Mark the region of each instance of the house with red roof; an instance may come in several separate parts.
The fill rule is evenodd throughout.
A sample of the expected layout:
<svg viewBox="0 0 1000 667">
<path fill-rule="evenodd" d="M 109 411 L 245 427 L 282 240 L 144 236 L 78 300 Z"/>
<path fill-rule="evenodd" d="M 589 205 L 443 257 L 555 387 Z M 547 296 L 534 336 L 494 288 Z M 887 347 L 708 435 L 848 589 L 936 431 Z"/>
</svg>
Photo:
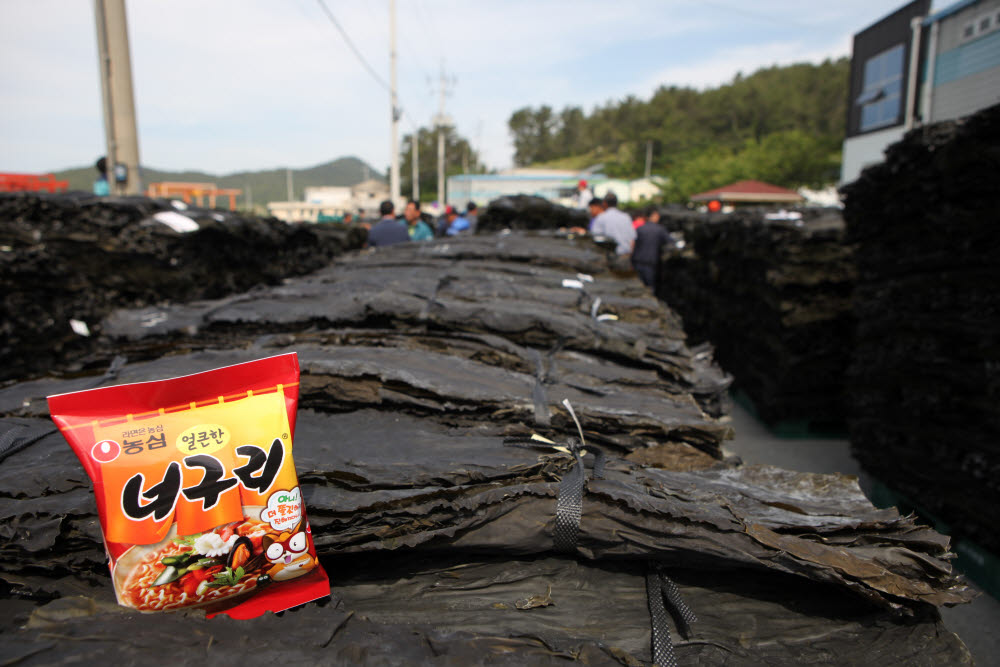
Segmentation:
<svg viewBox="0 0 1000 667">
<path fill-rule="evenodd" d="M 797 204 L 805 202 L 805 198 L 796 192 L 791 190 L 757 180 L 743 180 L 724 186 L 693 195 L 689 198 L 693 202 L 708 202 L 717 201 L 721 204 Z"/>
</svg>

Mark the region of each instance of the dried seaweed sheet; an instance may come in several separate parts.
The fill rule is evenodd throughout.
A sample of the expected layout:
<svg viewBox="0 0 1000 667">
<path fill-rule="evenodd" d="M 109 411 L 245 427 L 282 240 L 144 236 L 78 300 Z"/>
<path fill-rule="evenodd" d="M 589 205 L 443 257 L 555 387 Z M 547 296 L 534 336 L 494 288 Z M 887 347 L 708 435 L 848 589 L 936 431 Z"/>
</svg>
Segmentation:
<svg viewBox="0 0 1000 667">
<path fill-rule="evenodd" d="M 770 570 L 839 585 L 879 605 L 903 611 L 920 602 L 956 605 L 972 595 L 950 572 L 947 539 L 892 510 L 877 510 L 865 499 L 853 478 L 782 471 L 776 468 L 719 466 L 686 472 L 641 467 L 611 458 L 601 478 L 587 479 L 575 553 L 590 560 L 653 558 L 671 567 Z M 461 551 L 519 554 L 545 553 L 553 549 L 560 481 L 576 463 L 570 455 L 505 448 L 497 435 L 459 431 L 429 420 L 371 411 L 327 415 L 306 411 L 300 416 L 296 460 L 318 552 L 326 555 L 404 550 Z M 1 469 L 0 488 L 10 489 L 0 505 L 4 537 L 1 570 L 15 572 L 29 562 L 54 572 L 91 574 L 100 555 L 99 533 L 86 534 L 93 526 L 93 503 L 77 485 L 60 494 L 45 494 L 23 482 L 21 473 L 36 457 L 30 449 L 48 453 L 54 435 L 8 457 Z M 50 452 L 67 469 L 77 466 L 71 455 Z M 361 435 L 332 440 L 330 433 Z"/>
<path fill-rule="evenodd" d="M 168 201 L 140 197 L 100 198 L 81 192 L 64 194 L 0 193 L 0 323 L 0 381 L 60 368 L 91 349 L 102 319 L 113 309 L 165 302 L 210 298 L 243 291 L 257 284 L 273 284 L 290 275 L 299 275 L 318 269 L 344 250 L 361 247 L 363 236 L 358 232 L 292 225 L 270 218 L 250 217 L 226 211 L 190 209 L 183 212 L 197 230 L 181 233 L 156 218 L 164 213 L 178 214 Z M 69 320 L 77 320 L 87 326 L 87 336 L 74 332 Z"/>
<path fill-rule="evenodd" d="M 1000 537 L 991 510 L 1000 506 L 1000 410 L 996 400 L 1000 387 L 1000 347 L 996 344 L 1000 323 L 1000 230 L 996 223 L 996 184 L 1000 168 L 996 147 L 1000 142 L 1000 106 L 994 106 L 962 121 L 934 124 L 912 131 L 887 150 L 885 162 L 865 170 L 855 182 L 845 187 L 845 217 L 852 240 L 856 243 L 859 281 L 855 296 L 857 322 L 854 351 L 848 374 L 851 442 L 854 455 L 866 470 L 943 522 L 954 536 L 970 539 L 1000 554 Z"/>
<path fill-rule="evenodd" d="M 507 229 L 520 230 L 550 230 L 575 227 L 586 228 L 590 219 L 585 210 L 569 208 L 553 203 L 539 196 L 521 195 L 501 197 L 490 202 L 487 208 L 479 217 L 478 228 L 479 232 L 498 231 Z"/>
<path fill-rule="evenodd" d="M 408 664 L 642 664 L 650 661 L 650 621 L 644 581 L 650 564 L 665 566 L 704 625 L 675 648 L 683 664 L 718 664 L 722 661 L 806 664 L 848 655 L 880 664 L 968 664 L 964 646 L 942 628 L 933 604 L 960 604 L 972 594 L 950 571 L 948 539 L 893 511 L 871 507 L 852 479 L 720 462 L 718 445 L 728 432 L 724 394 L 729 379 L 714 365 L 710 348 L 689 348 L 678 318 L 631 281 L 610 276 L 600 247 L 553 237 L 505 235 L 415 244 L 352 255 L 309 277 L 215 301 L 116 312 L 103 330 L 105 336 L 71 373 L 17 383 L 0 390 L 0 602 L 4 610 L 5 656 L 46 664 L 81 654 L 118 661 L 162 659 L 163 644 L 190 637 L 172 656 L 181 665 L 238 651 L 263 660 Z M 332 601 L 244 623 L 174 613 L 152 628 L 147 617 L 114 608 L 92 493 L 76 459 L 45 417 L 47 394 L 180 375 L 292 350 L 298 351 L 303 368 L 295 459 L 318 550 L 335 583 Z M 505 446 L 505 438 L 537 432 L 562 442 L 577 429 L 562 400 L 568 398 L 588 440 L 584 468 L 566 451 Z M 566 527 L 559 509 L 580 472 L 581 513 L 569 555 L 554 556 Z M 666 469 L 644 467 L 650 451 Z M 597 466 L 596 451 L 609 455 Z"/>
<path fill-rule="evenodd" d="M 764 210 L 748 209 L 725 215 L 710 216 L 665 211 L 672 224 L 684 230 L 686 247 L 667 251 L 657 294 L 682 316 L 691 340 L 709 340 L 715 345 L 721 365 L 736 378 L 736 386 L 748 395 L 761 419 L 770 424 L 793 421 L 810 423 L 821 428 L 840 428 L 845 420 L 843 377 L 850 356 L 852 326 L 851 295 L 855 280 L 852 245 L 845 240 L 844 224 L 839 212 L 803 210 L 803 220 L 768 220 Z"/>
</svg>

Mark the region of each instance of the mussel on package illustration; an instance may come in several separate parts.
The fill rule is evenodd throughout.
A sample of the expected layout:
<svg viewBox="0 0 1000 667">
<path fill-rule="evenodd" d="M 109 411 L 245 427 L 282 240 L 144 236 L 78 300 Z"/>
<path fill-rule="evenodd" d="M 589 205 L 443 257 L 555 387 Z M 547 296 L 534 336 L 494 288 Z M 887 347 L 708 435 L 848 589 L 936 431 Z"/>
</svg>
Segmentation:
<svg viewBox="0 0 1000 667">
<path fill-rule="evenodd" d="M 223 612 L 235 618 L 251 618 L 267 611 L 278 611 L 329 595 L 329 582 L 317 558 L 292 456 L 299 378 L 298 357 L 292 353 L 161 381 L 137 383 L 49 396 L 50 413 L 92 480 L 116 595 L 122 605 L 146 612 L 198 607 L 211 614 Z"/>
</svg>

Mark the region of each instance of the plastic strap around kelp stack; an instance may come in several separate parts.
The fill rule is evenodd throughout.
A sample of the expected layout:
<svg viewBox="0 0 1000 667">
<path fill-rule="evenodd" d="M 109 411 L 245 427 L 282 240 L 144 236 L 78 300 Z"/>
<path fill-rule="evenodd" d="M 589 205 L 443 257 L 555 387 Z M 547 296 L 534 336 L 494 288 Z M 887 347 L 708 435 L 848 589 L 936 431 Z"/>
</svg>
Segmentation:
<svg viewBox="0 0 1000 667">
<path fill-rule="evenodd" d="M 514 437 L 505 439 L 503 445 L 528 448 L 547 447 L 573 455 L 576 461 L 575 465 L 561 479 L 556 506 L 556 517 L 554 535 L 554 548 L 556 552 L 569 553 L 575 552 L 577 546 L 580 523 L 582 515 L 582 504 L 585 480 L 585 471 L 583 458 L 587 453 L 582 427 L 569 401 L 564 399 L 562 403 L 567 409 L 577 427 L 579 439 L 571 437 L 561 444 L 537 435 L 529 437 Z M 593 478 L 602 478 L 605 462 L 604 453 L 598 449 L 594 449 Z"/>
<path fill-rule="evenodd" d="M 53 426 L 39 427 L 33 427 L 23 424 L 16 423 L 0 434 L 0 462 L 51 434 L 59 430 Z"/>
<path fill-rule="evenodd" d="M 653 662 L 660 667 L 677 667 L 676 657 L 668 623 L 668 610 L 673 617 L 678 630 L 685 639 L 690 635 L 690 624 L 696 622 L 697 618 L 683 600 L 676 584 L 663 573 L 659 564 L 651 564 L 646 577 L 646 585 L 651 624 L 651 638 Z"/>
</svg>

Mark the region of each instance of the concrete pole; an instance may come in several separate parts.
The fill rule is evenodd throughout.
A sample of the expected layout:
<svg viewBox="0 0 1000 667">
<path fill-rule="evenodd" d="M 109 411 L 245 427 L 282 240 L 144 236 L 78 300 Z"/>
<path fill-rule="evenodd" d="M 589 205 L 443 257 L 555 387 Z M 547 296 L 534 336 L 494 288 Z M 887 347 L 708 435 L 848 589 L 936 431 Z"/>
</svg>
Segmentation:
<svg viewBox="0 0 1000 667">
<path fill-rule="evenodd" d="M 126 13 L 124 0 L 95 0 L 95 14 L 97 25 L 99 60 L 101 67 L 102 91 L 104 99 L 106 132 L 109 136 L 107 162 L 111 192 L 117 194 L 142 194 L 142 184 L 139 163 L 139 152 Z M 113 172 L 115 165 L 123 165 L 127 170 L 125 183 L 117 183 Z"/>
<path fill-rule="evenodd" d="M 445 148 L 444 125 L 438 124 L 438 154 L 437 158 L 438 162 L 438 171 L 437 198 L 440 205 L 444 206 L 445 202 L 445 184 L 444 180 L 445 164 Z"/>
<path fill-rule="evenodd" d="M 647 139 L 647 145 L 645 167 L 645 178 L 649 179 L 651 175 L 652 148 L 652 141 Z"/>
<path fill-rule="evenodd" d="M 391 151 L 390 174 L 390 191 L 391 199 L 395 206 L 399 206 L 401 197 L 400 188 L 399 159 L 398 134 L 399 113 L 397 93 L 397 63 L 396 40 L 396 11 L 395 0 L 390 0 L 390 42 L 391 106 Z"/>
<path fill-rule="evenodd" d="M 110 75 L 110 56 L 108 52 L 106 21 L 102 0 L 95 0 L 94 6 L 96 23 L 100 81 L 101 81 L 103 117 L 106 141 L 105 161 L 106 163 L 104 175 L 109 185 L 113 182 L 113 167 L 116 150 L 113 113 L 109 79 Z"/>
<path fill-rule="evenodd" d="M 286 175 L 287 197 L 287 201 L 294 201 L 293 194 L 294 196 L 293 186 L 292 173 L 290 168 L 286 168 Z"/>
<path fill-rule="evenodd" d="M 414 201 L 419 202 L 419 129 L 415 129 L 412 135 L 411 147 L 412 151 L 412 182 L 411 197 Z"/>
</svg>

